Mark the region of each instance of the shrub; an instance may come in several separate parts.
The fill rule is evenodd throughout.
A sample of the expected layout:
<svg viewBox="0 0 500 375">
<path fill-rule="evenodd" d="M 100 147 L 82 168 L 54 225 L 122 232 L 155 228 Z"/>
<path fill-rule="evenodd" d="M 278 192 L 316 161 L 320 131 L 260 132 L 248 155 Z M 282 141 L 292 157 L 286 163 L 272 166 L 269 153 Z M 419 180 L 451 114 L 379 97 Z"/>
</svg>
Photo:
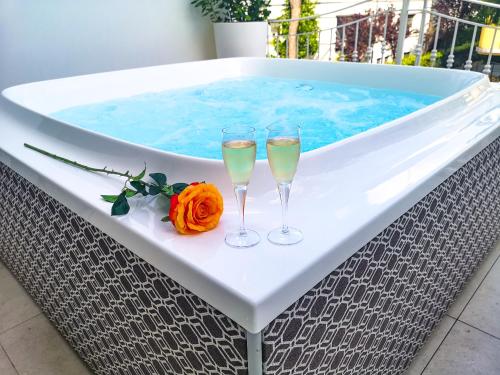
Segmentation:
<svg viewBox="0 0 500 375">
<path fill-rule="evenodd" d="M 244 0 L 192 0 L 191 3 L 196 7 L 201 8 L 201 11 L 204 16 L 208 16 L 212 22 L 240 22 L 263 21 L 267 19 L 270 14 L 269 8 L 271 0 L 254 0 L 250 1 Z"/>
<path fill-rule="evenodd" d="M 416 57 L 416 55 L 412 54 L 409 54 L 405 55 L 402 61 L 402 65 L 415 65 Z M 431 52 L 426 52 L 428 53 L 423 54 L 421 58 L 420 65 L 421 66 L 431 67 L 432 65 L 430 60 L 431 56 Z M 434 64 L 434 67 L 440 67 L 442 64 L 443 59 L 444 55 L 443 51 L 437 51 L 436 56 L 436 60 Z"/>
</svg>

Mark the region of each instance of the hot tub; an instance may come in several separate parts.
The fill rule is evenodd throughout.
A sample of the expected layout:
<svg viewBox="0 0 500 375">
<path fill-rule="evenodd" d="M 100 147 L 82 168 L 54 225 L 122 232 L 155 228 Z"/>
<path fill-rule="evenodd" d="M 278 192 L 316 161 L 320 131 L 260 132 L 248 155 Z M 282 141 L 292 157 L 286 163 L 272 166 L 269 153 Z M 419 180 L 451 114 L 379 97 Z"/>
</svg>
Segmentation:
<svg viewBox="0 0 500 375">
<path fill-rule="evenodd" d="M 346 374 L 401 373 L 486 253 L 492 248 L 500 233 L 500 94 L 483 74 L 452 70 L 394 66 L 269 59 L 239 58 L 162 66 L 82 76 L 16 86 L 2 92 L 10 102 L 0 111 L 1 137 L 0 256 L 82 358 L 97 374 L 192 374 Z M 302 229 L 305 241 L 292 247 L 277 247 L 264 240 L 256 247 L 239 251 L 224 245 L 224 233 L 237 222 L 237 211 L 222 161 L 171 153 L 117 139 L 56 120 L 52 114 L 69 107 L 248 76 L 259 76 L 327 81 L 434 95 L 442 99 L 415 112 L 343 140 L 302 154 L 290 201 L 290 223 Z M 128 217 L 109 217 L 109 205 L 99 199 L 100 194 L 116 192 L 122 185 L 121 181 L 75 169 L 24 149 L 24 141 L 90 165 L 140 170 L 146 160 L 149 171 L 166 171 L 171 181 L 205 180 L 217 184 L 225 197 L 225 213 L 217 230 L 197 236 L 180 236 L 160 220 L 166 213 L 160 202 L 134 205 Z M 258 161 L 248 190 L 247 223 L 264 237 L 268 230 L 280 224 L 279 202 L 266 160 Z"/>
</svg>

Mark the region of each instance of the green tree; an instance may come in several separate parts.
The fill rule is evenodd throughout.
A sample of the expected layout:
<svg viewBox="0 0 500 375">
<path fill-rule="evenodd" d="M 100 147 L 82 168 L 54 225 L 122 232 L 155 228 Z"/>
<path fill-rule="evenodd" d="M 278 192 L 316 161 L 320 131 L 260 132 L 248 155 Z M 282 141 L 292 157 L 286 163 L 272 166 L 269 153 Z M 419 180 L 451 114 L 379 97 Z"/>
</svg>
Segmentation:
<svg viewBox="0 0 500 375">
<path fill-rule="evenodd" d="M 433 9 L 440 13 L 485 24 L 492 23 L 498 24 L 500 21 L 500 10 L 492 7 L 464 2 L 460 0 L 435 0 L 433 3 Z M 468 57 L 471 45 L 473 32 L 474 27 L 460 23 L 454 50 L 454 67 L 463 67 Z M 447 57 L 451 51 L 451 47 L 455 25 L 454 21 L 448 20 L 441 18 L 439 38 L 437 45 L 437 49 L 443 52 L 444 58 L 441 59 L 441 66 L 445 68 Z M 479 55 L 473 47 L 472 61 L 481 63 L 478 67 L 480 71 L 487 60 L 487 56 Z M 426 38 L 427 42 L 425 46 L 427 51 L 431 49 L 435 38 L 435 28 L 431 28 L 427 33 Z M 500 59 L 497 55 L 492 58 L 492 63 L 498 63 Z M 474 45 L 477 45 L 480 31 L 478 29 Z M 500 0 L 489 0 L 490 3 L 500 4 Z"/>
<path fill-rule="evenodd" d="M 307 58 L 309 53 L 309 57 L 317 53 L 319 48 L 319 43 L 318 38 L 319 28 L 317 19 L 309 19 L 307 20 L 300 20 L 298 27 L 298 58 Z M 283 22 L 274 25 L 273 33 L 276 37 L 273 40 L 273 45 L 277 53 L 278 57 L 287 57 L 287 47 L 290 24 L 290 22 Z M 316 1 L 312 0 L 302 0 L 301 9 L 301 17 L 306 17 L 315 15 L 315 11 Z M 278 19 L 282 20 L 291 18 L 291 9 L 290 0 L 286 0 L 282 15 Z"/>
<path fill-rule="evenodd" d="M 443 14 L 480 23 L 496 23 L 500 22 L 500 10 L 492 7 L 465 2 L 461 0 L 435 0 L 433 3 L 433 10 Z M 452 42 L 455 25 L 455 21 L 442 18 L 440 24 L 440 29 L 438 45 L 442 48 L 448 48 Z M 461 23 L 457 34 L 456 45 L 463 45 L 471 42 L 474 27 Z M 426 50 L 432 49 L 432 45 L 435 35 L 435 28 L 431 27 L 426 36 Z M 500 4 L 500 0 L 488 0 L 489 3 L 496 4 Z"/>
</svg>

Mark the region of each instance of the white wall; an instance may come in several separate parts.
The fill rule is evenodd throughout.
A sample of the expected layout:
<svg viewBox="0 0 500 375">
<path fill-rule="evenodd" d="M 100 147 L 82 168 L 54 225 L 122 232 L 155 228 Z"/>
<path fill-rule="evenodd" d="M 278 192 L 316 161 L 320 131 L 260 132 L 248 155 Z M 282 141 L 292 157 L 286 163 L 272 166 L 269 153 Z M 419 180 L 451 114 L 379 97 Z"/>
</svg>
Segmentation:
<svg viewBox="0 0 500 375">
<path fill-rule="evenodd" d="M 0 89 L 19 83 L 80 74 L 185 61 L 215 58 L 215 52 L 212 27 L 209 21 L 201 16 L 199 10 L 192 7 L 189 0 L 0 0 Z"/>
</svg>

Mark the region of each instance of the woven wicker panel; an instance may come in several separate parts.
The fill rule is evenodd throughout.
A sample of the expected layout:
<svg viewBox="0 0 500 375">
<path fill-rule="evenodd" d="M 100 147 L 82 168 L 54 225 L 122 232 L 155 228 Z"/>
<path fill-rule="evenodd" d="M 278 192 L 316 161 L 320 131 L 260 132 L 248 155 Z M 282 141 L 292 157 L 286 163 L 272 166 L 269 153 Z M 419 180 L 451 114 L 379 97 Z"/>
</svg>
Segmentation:
<svg viewBox="0 0 500 375">
<path fill-rule="evenodd" d="M 406 369 L 414 355 L 486 254 L 494 245 L 500 234 L 500 138 L 480 153 L 365 246 L 278 317 L 263 332 L 264 373 L 268 375 L 395 374 L 400 374 Z"/>
<path fill-rule="evenodd" d="M 4 165 L 0 163 L 0 258 L 14 274 L 53 323 L 82 358 L 96 374 L 139 374 L 143 375 L 186 374 L 247 374 L 246 335 L 244 329 L 174 281 L 163 274 Z"/>
</svg>

